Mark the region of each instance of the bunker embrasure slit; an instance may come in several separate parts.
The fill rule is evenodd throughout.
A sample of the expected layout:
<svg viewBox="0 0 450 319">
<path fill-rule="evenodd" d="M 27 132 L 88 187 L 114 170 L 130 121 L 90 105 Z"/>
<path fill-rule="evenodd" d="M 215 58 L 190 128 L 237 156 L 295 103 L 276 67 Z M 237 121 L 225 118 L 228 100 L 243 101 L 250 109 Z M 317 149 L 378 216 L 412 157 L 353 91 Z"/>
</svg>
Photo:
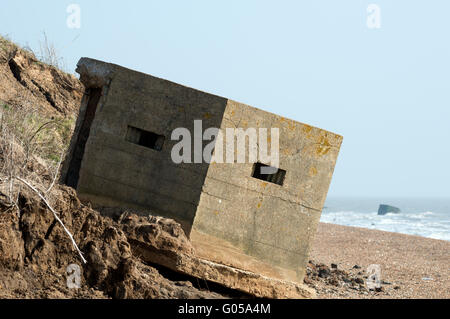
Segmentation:
<svg viewBox="0 0 450 319">
<path fill-rule="evenodd" d="M 286 171 L 278 168 L 271 167 L 271 166 L 260 163 L 255 163 L 253 169 L 252 177 L 268 182 L 276 184 L 282 186 L 286 175 Z M 271 170 L 276 172 L 267 174 L 261 170 L 263 169 L 261 168 L 270 168 Z"/>
<path fill-rule="evenodd" d="M 128 126 L 126 138 L 128 142 L 132 143 L 152 149 L 158 151 L 162 151 L 163 145 L 165 141 L 165 136 L 161 135 L 134 127 Z"/>
</svg>

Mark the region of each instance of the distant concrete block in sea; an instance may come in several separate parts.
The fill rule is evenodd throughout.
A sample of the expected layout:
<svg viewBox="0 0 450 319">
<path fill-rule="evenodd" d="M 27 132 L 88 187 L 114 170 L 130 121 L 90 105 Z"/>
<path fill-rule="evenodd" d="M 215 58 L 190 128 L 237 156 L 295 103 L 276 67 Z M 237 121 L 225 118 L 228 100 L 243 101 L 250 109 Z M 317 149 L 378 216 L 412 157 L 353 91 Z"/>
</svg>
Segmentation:
<svg viewBox="0 0 450 319">
<path fill-rule="evenodd" d="M 378 211 L 378 215 L 385 215 L 388 213 L 393 213 L 397 214 L 401 212 L 402 211 L 398 208 L 393 206 L 382 204 L 379 207 Z"/>
</svg>

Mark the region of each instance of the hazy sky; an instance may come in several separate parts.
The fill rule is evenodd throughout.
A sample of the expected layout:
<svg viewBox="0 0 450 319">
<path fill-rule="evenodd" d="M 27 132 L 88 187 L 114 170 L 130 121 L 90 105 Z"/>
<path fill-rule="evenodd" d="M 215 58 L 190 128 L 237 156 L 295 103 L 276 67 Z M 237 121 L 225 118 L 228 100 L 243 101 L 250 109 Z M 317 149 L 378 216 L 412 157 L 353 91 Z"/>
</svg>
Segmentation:
<svg viewBox="0 0 450 319">
<path fill-rule="evenodd" d="M 44 31 L 65 61 L 67 70 L 73 72 L 79 57 L 86 56 L 111 62 L 232 99 L 343 135 L 344 141 L 329 194 L 333 196 L 365 196 L 394 197 L 399 196 L 450 197 L 450 88 L 450 0 L 375 0 L 237 1 L 110 1 L 43 1 L 3 0 L 0 10 L 0 32 L 23 46 L 27 45 L 37 52 Z M 74 2 L 81 8 L 81 29 L 70 29 L 67 25 L 67 6 Z M 372 2 L 381 8 L 381 29 L 370 29 L 367 25 L 367 8 Z"/>
</svg>

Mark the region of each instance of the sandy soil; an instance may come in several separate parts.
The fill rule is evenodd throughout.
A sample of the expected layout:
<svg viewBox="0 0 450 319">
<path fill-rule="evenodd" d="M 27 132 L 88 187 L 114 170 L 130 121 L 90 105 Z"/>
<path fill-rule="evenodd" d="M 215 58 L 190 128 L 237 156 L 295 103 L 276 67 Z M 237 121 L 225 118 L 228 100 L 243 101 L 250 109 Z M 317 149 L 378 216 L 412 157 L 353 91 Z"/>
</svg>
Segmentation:
<svg viewBox="0 0 450 319">
<path fill-rule="evenodd" d="M 450 298 L 450 242 L 388 232 L 320 223 L 318 230 L 311 252 L 310 257 L 315 262 L 327 265 L 336 264 L 338 269 L 353 275 L 365 275 L 364 271 L 370 264 L 377 264 L 381 266 L 382 291 L 376 292 L 354 289 L 343 287 L 342 283 L 335 287 L 328 285 L 317 285 L 319 298 Z M 354 267 L 356 265 L 362 268 Z"/>
</svg>

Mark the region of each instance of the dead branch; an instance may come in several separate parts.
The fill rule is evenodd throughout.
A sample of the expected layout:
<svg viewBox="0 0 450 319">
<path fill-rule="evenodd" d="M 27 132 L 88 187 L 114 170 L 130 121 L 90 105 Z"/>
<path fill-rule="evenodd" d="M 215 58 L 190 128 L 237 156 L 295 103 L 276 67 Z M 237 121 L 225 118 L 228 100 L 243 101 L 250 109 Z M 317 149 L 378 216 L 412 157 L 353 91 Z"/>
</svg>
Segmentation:
<svg viewBox="0 0 450 319">
<path fill-rule="evenodd" d="M 88 263 L 87 262 L 83 255 L 81 251 L 78 247 L 72 235 L 68 229 L 66 227 L 59 217 L 57 213 L 50 205 L 45 198 L 39 191 L 26 181 L 19 177 L 15 177 L 15 179 L 16 179 L 24 184 L 33 191 L 37 194 L 50 210 L 53 214 L 55 218 L 58 222 L 63 228 L 69 237 L 73 245 L 77 251 L 81 258 L 84 264 Z"/>
<path fill-rule="evenodd" d="M 56 181 L 58 176 L 60 167 L 63 159 L 64 153 L 65 152 L 63 152 L 60 157 L 60 159 L 58 163 L 58 165 L 56 169 L 54 177 L 52 182 L 48 189 L 45 192 L 45 194 L 49 193 L 55 184 Z"/>
</svg>

